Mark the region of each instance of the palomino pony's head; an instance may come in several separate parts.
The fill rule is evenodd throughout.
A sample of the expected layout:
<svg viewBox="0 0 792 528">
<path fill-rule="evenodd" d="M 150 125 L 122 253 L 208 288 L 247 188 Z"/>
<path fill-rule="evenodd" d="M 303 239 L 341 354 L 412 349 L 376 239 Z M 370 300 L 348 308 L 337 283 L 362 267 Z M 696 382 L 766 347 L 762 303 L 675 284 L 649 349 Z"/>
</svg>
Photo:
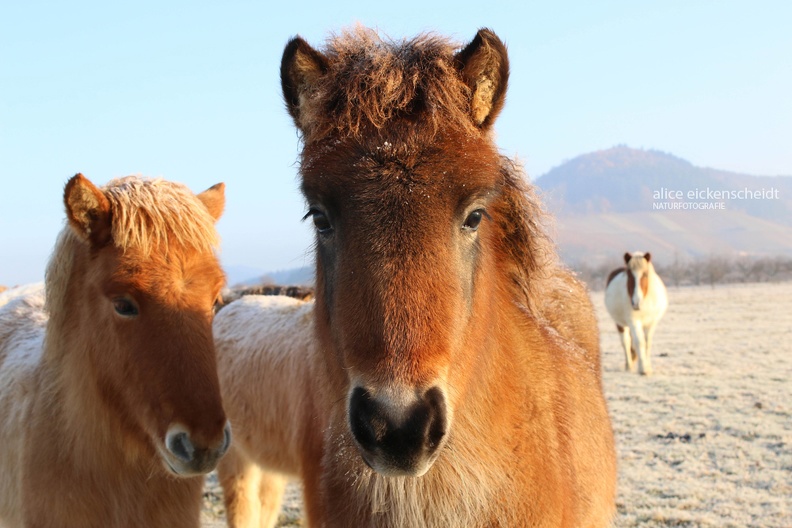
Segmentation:
<svg viewBox="0 0 792 528">
<path fill-rule="evenodd" d="M 640 310 L 642 302 L 648 293 L 649 283 L 649 275 L 653 269 L 651 261 L 651 255 L 648 251 L 647 253 L 637 252 L 632 253 L 626 252 L 624 256 L 626 266 L 628 295 L 634 310 Z"/>
<path fill-rule="evenodd" d="M 321 53 L 297 36 L 286 46 L 280 70 L 286 105 L 304 139 L 301 165 L 302 187 L 316 231 L 317 263 L 317 328 L 322 341 L 329 347 L 336 390 L 345 391 L 349 429 L 365 462 L 380 474 L 418 476 L 428 471 L 451 434 L 455 410 L 479 364 L 488 360 L 477 352 L 486 348 L 491 331 L 486 325 L 499 291 L 527 286 L 525 271 L 541 256 L 525 232 L 512 224 L 526 225 L 524 190 L 513 166 L 500 156 L 491 136 L 491 127 L 504 102 L 508 73 L 507 50 L 495 34 L 485 28 L 461 51 L 441 37 L 423 36 L 407 42 L 386 42 L 362 27 L 334 38 Z"/>
<path fill-rule="evenodd" d="M 225 281 L 215 250 L 219 241 L 214 224 L 224 208 L 224 184 L 219 184 L 196 196 L 181 184 L 133 177 L 114 180 L 100 190 L 79 173 L 66 184 L 64 198 L 69 225 L 63 230 L 46 273 L 47 304 L 52 324 L 66 331 L 48 332 L 52 339 L 68 340 L 70 353 L 77 349 L 85 356 L 68 364 L 82 364 L 84 380 L 96 379 L 98 393 L 130 444 L 148 453 L 158 452 L 166 467 L 176 474 L 187 476 L 211 471 L 230 444 L 230 431 L 221 402 L 212 331 L 213 306 Z M 64 344 L 52 343 L 52 348 L 66 350 Z"/>
</svg>

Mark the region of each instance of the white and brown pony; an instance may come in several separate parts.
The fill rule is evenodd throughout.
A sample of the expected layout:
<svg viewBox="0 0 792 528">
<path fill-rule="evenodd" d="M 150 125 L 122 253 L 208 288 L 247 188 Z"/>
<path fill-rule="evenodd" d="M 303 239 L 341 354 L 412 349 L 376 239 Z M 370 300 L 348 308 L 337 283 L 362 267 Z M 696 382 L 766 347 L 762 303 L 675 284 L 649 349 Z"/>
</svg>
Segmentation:
<svg viewBox="0 0 792 528">
<path fill-rule="evenodd" d="M 650 353 L 654 334 L 657 325 L 667 309 L 668 303 L 666 288 L 662 280 L 656 272 L 652 263 L 650 253 L 635 252 L 623 254 L 626 267 L 619 268 L 611 272 L 607 280 L 605 295 L 605 305 L 615 323 L 620 336 L 625 355 L 625 368 L 628 372 L 634 370 L 634 364 L 637 360 L 639 373 L 643 375 L 652 375 L 652 370 Z"/>
<path fill-rule="evenodd" d="M 542 228 L 542 209 L 519 167 L 499 153 L 491 129 L 505 99 L 508 70 L 507 49 L 494 33 L 484 29 L 463 49 L 434 35 L 399 42 L 384 39 L 362 27 L 331 39 L 322 52 L 297 37 L 286 46 L 280 70 L 286 105 L 302 135 L 301 175 L 303 191 L 316 232 L 316 302 L 246 297 L 219 312 L 215 324 L 221 383 L 237 446 L 219 466 L 231 526 L 271 526 L 286 473 L 302 480 L 308 524 L 314 527 L 367 527 L 454 528 L 547 526 L 570 527 L 607 526 L 614 511 L 616 468 L 612 431 L 602 391 L 596 321 L 586 291 L 559 262 Z"/>
<path fill-rule="evenodd" d="M 224 207 L 224 188 L 221 183 L 196 196 L 181 184 L 133 177 L 115 180 L 100 190 L 79 173 L 67 183 L 64 194 L 68 224 L 61 232 L 46 271 L 45 286 L 9 300 L 0 310 L 0 525 L 6 528 L 29 527 L 119 528 L 140 527 L 199 528 L 203 475 L 213 469 L 230 444 L 230 432 L 221 399 L 212 331 L 213 307 L 225 280 L 216 255 L 218 239 L 214 224 Z"/>
</svg>

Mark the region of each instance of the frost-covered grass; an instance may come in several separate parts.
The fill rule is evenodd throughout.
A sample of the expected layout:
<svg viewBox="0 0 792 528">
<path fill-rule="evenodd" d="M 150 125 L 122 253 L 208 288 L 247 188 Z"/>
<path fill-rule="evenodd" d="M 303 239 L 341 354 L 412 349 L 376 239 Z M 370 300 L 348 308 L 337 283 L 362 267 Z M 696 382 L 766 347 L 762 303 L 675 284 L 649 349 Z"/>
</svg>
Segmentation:
<svg viewBox="0 0 792 528">
<path fill-rule="evenodd" d="M 615 330 L 607 317 L 600 294 L 593 297 L 600 321 L 605 389 L 616 434 L 620 464 L 617 527 L 647 526 L 792 527 L 792 283 L 669 289 L 670 306 L 656 333 L 653 354 L 654 377 L 644 378 L 623 372 L 623 356 Z"/>
<path fill-rule="evenodd" d="M 669 289 L 669 310 L 657 329 L 653 353 L 654 376 L 647 378 L 623 372 L 624 360 L 616 331 L 605 310 L 601 291 L 591 295 L 600 321 L 604 385 L 616 434 L 619 463 L 618 511 L 613 527 L 792 527 L 792 283 Z M 299 491 L 295 484 L 282 514 L 283 526 L 298 526 Z M 219 515 L 207 516 L 207 527 L 222 526 Z"/>
</svg>

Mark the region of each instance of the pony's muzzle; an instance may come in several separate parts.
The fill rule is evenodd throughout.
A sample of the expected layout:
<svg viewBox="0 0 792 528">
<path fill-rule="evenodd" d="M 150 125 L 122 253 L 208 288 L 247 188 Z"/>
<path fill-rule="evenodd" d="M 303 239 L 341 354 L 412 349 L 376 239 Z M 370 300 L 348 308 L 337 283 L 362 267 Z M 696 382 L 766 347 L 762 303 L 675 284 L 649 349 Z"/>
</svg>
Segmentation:
<svg viewBox="0 0 792 528">
<path fill-rule="evenodd" d="M 438 454 L 448 429 L 448 416 L 445 395 L 438 387 L 434 387 L 408 402 L 395 402 L 385 397 L 375 397 L 366 388 L 356 387 L 351 393 L 349 400 L 349 417 L 351 431 L 365 461 L 372 469 L 385 476 L 419 476 L 428 471 Z"/>
<path fill-rule="evenodd" d="M 195 475 L 208 473 L 214 469 L 222 456 L 227 452 L 231 442 L 231 431 L 230 426 L 227 421 L 223 430 L 223 437 L 219 444 L 211 445 L 203 445 L 194 439 L 184 427 L 180 425 L 171 426 L 166 434 L 165 445 L 167 451 L 164 457 L 168 466 L 174 473 L 185 476 Z"/>
</svg>

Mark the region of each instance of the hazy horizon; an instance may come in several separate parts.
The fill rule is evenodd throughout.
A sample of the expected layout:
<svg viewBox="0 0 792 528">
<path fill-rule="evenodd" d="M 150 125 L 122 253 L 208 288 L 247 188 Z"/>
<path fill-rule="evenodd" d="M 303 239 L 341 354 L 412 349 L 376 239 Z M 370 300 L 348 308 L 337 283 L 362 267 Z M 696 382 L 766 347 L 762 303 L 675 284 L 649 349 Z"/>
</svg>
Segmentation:
<svg viewBox="0 0 792 528">
<path fill-rule="evenodd" d="M 506 155 L 519 157 L 533 179 L 577 156 L 621 144 L 671 153 L 698 166 L 754 175 L 792 175 L 792 98 L 792 71 L 789 66 L 791 3 L 764 2 L 760 9 L 742 2 L 666 2 L 652 6 L 627 1 L 538 5 L 514 2 L 486 9 L 457 3 L 404 1 L 397 4 L 343 1 L 331 4 L 307 1 L 298 8 L 250 1 L 211 3 L 146 1 L 117 5 L 88 1 L 60 4 L 33 0 L 7 5 L 0 23 L 0 154 L 5 170 L 0 231 L 0 284 L 11 285 L 40 280 L 63 219 L 62 187 L 70 176 L 80 171 L 97 184 L 132 173 L 181 181 L 197 192 L 223 180 L 227 186 L 227 210 L 217 226 L 223 239 L 222 263 L 275 271 L 312 264 L 312 229 L 299 219 L 306 213 L 296 177 L 300 141 L 281 100 L 278 71 L 283 45 L 297 33 L 319 49 L 328 35 L 360 22 L 396 39 L 428 31 L 449 36 L 461 45 L 469 41 L 480 27 L 490 27 L 508 44 L 511 73 L 506 105 L 495 127 L 498 145 Z"/>
</svg>

